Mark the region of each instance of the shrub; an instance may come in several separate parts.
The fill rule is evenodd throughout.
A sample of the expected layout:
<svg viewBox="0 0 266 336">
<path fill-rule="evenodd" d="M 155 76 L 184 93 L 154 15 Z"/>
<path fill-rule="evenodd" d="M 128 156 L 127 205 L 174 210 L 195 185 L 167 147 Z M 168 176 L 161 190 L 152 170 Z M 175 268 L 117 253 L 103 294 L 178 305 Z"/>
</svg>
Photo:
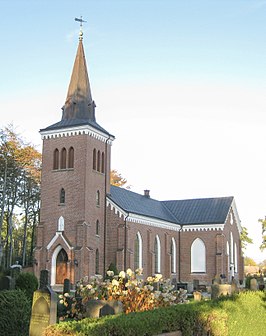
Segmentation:
<svg viewBox="0 0 266 336">
<path fill-rule="evenodd" d="M 25 292 L 26 295 L 29 300 L 32 301 L 34 291 L 37 290 L 38 286 L 38 280 L 34 274 L 32 273 L 28 273 L 24 272 L 26 273 L 20 273 L 17 279 L 16 280 L 16 284 L 15 288 L 18 289 L 20 289 Z"/>
<path fill-rule="evenodd" d="M 30 302 L 23 291 L 19 290 L 5 290 L 0 292 L 0 335 L 17 336 L 28 336 L 29 330 L 29 326 L 31 306 Z"/>
</svg>

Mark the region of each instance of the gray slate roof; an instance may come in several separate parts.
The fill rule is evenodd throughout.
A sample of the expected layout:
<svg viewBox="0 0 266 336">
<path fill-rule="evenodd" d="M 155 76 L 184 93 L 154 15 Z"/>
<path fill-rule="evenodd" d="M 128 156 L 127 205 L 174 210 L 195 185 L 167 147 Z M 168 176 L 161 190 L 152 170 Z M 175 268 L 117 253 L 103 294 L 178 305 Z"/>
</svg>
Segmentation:
<svg viewBox="0 0 266 336">
<path fill-rule="evenodd" d="M 131 191 L 126 189 L 120 188 L 115 186 L 111 186 L 111 192 L 108 196 L 111 200 L 126 212 L 137 214 L 163 220 L 181 225 L 198 224 L 220 224 L 224 223 L 228 214 L 233 201 L 233 197 L 204 198 L 202 199 L 175 200 L 167 201 L 159 201 Z"/>
<path fill-rule="evenodd" d="M 79 126 L 86 125 L 92 126 L 94 128 L 104 133 L 105 134 L 112 136 L 109 132 L 108 132 L 95 121 L 93 121 L 86 119 L 65 119 L 51 125 L 44 129 L 39 130 L 42 131 L 44 131 L 61 129 L 69 127 Z"/>
</svg>

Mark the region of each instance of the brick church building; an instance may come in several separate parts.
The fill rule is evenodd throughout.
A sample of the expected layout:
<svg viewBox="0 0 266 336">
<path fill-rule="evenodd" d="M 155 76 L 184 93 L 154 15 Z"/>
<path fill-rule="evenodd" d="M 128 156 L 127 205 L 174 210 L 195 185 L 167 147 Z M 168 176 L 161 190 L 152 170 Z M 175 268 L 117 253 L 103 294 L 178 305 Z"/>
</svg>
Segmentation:
<svg viewBox="0 0 266 336">
<path fill-rule="evenodd" d="M 203 284 L 210 284 L 214 277 L 222 275 L 229 281 L 234 277 L 240 281 L 243 277 L 243 260 L 240 242 L 241 225 L 235 202 L 233 197 L 224 197 L 199 199 L 160 201 L 151 198 L 147 189 L 142 196 L 129 190 L 110 185 L 111 145 L 115 137 L 96 122 L 95 110 L 96 106 L 92 98 L 83 45 L 83 37 L 81 32 L 76 56 L 65 104 L 62 109 L 62 117 L 60 121 L 40 131 L 43 141 L 43 156 L 41 188 L 41 203 L 40 222 L 37 229 L 37 243 L 35 251 L 35 275 L 39 275 L 42 269 L 49 269 L 50 283 L 54 287 L 62 284 L 65 278 L 69 278 L 73 284 L 85 275 L 105 274 L 111 262 L 120 270 L 143 268 L 144 276 L 160 273 L 166 278 L 171 278 L 178 282 L 190 285 L 196 281 Z"/>
</svg>

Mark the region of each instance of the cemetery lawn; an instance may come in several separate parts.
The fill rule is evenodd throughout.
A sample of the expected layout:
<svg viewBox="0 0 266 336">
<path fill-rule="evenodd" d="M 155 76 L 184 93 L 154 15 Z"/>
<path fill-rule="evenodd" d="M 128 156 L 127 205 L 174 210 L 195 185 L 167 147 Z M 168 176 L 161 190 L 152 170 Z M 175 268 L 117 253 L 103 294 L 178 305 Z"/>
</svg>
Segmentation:
<svg viewBox="0 0 266 336">
<path fill-rule="evenodd" d="M 217 301 L 216 305 L 227 313 L 227 317 L 228 335 L 239 336 L 249 336 L 262 335 L 266 334 L 266 292 L 260 291 L 250 291 L 246 292 L 242 292 L 240 295 L 236 295 L 229 299 L 225 298 Z"/>
</svg>

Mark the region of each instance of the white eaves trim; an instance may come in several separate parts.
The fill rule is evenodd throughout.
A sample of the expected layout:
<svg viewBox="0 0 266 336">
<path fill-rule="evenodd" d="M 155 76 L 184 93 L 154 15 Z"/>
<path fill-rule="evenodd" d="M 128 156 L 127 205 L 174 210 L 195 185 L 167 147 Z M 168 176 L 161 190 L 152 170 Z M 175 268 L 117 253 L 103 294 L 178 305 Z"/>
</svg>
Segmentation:
<svg viewBox="0 0 266 336">
<path fill-rule="evenodd" d="M 62 234 L 62 232 L 56 232 L 55 236 L 53 237 L 49 243 L 46 248 L 47 248 L 48 251 L 51 247 L 60 236 L 61 236 L 62 239 L 66 245 L 67 245 L 68 249 L 73 249 L 73 247 L 71 247 Z"/>
<path fill-rule="evenodd" d="M 197 224 L 193 225 L 183 225 L 182 230 L 183 231 L 216 231 L 223 230 L 224 228 L 224 224 Z"/>
<path fill-rule="evenodd" d="M 107 201 L 106 206 L 108 207 L 110 204 L 111 210 L 115 209 L 115 214 L 119 214 L 119 217 L 122 217 L 122 215 L 125 217 L 129 214 L 126 212 L 115 203 L 107 197 Z"/>
<path fill-rule="evenodd" d="M 241 221 L 237 210 L 236 204 L 234 198 L 231 206 L 234 214 L 234 218 L 235 216 L 237 226 L 239 233 L 239 235 L 242 231 Z"/>
<path fill-rule="evenodd" d="M 81 125 L 79 126 L 75 126 L 71 127 L 61 128 L 57 130 L 46 130 L 40 131 L 41 137 L 43 141 L 43 139 L 58 138 L 67 136 L 71 136 L 85 134 L 95 138 L 96 139 L 101 141 L 104 142 L 108 141 L 108 145 L 109 143 L 111 145 L 114 138 L 113 136 L 109 136 L 102 132 L 89 125 Z"/>
</svg>

